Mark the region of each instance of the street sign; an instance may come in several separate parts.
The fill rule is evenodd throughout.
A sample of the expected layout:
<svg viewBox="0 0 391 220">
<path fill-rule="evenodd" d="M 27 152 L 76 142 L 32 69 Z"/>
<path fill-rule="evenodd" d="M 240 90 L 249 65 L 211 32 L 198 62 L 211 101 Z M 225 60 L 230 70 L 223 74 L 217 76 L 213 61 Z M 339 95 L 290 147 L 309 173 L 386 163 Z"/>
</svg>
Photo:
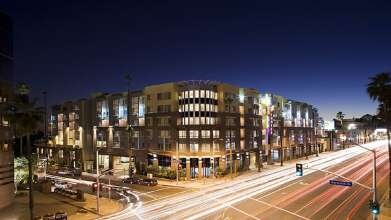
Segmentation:
<svg viewBox="0 0 391 220">
<path fill-rule="evenodd" d="M 329 180 L 329 183 L 332 185 L 347 186 L 351 187 L 352 186 L 352 182 L 339 181 L 335 180 Z"/>
</svg>

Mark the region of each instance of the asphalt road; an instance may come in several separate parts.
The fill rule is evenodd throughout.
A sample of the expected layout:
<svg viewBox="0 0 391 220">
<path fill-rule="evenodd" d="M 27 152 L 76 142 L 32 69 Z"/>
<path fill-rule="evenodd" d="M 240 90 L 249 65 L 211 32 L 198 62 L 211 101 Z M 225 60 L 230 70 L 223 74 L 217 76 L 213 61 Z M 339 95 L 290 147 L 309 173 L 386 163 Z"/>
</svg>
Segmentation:
<svg viewBox="0 0 391 220">
<path fill-rule="evenodd" d="M 371 194 L 369 190 L 355 183 L 351 187 L 330 185 L 328 180 L 343 180 L 340 178 L 317 170 L 319 169 L 331 171 L 370 187 L 372 182 L 372 154 L 358 147 L 353 147 L 342 151 L 322 154 L 318 157 L 300 161 L 305 164 L 304 171 L 305 176 L 299 178 L 295 174 L 295 165 L 291 164 L 266 171 L 243 178 L 239 177 L 231 181 L 197 190 L 180 190 L 176 188 L 164 187 L 157 191 L 142 193 L 143 204 L 112 216 L 107 219 L 366 219 L 370 215 L 368 204 Z M 367 144 L 367 148 L 377 148 L 377 159 L 378 199 L 384 195 L 388 181 L 388 158 L 386 146 L 386 141 Z M 155 198 L 145 198 L 150 196 Z"/>
</svg>

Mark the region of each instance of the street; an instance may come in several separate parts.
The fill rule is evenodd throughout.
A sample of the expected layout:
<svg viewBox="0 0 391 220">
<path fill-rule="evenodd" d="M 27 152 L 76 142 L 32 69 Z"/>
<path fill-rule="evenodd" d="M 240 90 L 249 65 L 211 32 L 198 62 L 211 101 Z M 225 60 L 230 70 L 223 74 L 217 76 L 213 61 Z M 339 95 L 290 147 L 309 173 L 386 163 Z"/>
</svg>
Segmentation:
<svg viewBox="0 0 391 220">
<path fill-rule="evenodd" d="M 141 206 L 104 218 L 108 219 L 234 219 L 366 219 L 370 213 L 368 206 L 368 202 L 371 197 L 369 190 L 354 183 L 352 187 L 330 185 L 328 180 L 342 180 L 334 176 L 317 170 L 323 168 L 371 187 L 372 169 L 372 153 L 356 146 L 342 151 L 324 153 L 317 157 L 313 157 L 308 160 L 300 160 L 304 165 L 304 177 L 295 176 L 295 163 L 289 163 L 283 167 L 279 167 L 245 177 L 239 177 L 234 180 L 208 187 L 195 190 L 191 189 L 169 194 L 153 199 L 144 200 Z M 380 141 L 364 145 L 370 148 L 377 147 L 377 168 L 378 200 L 385 194 L 387 182 L 388 156 L 385 141 Z M 159 190 L 161 194 L 165 190 Z"/>
</svg>

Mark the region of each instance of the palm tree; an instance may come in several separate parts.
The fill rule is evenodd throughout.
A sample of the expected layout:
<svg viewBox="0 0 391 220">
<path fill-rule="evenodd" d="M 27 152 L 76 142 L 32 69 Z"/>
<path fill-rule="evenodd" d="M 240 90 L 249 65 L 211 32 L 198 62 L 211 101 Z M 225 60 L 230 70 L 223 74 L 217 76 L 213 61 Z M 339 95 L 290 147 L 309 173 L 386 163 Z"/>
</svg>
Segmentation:
<svg viewBox="0 0 391 220">
<path fill-rule="evenodd" d="M 388 146 L 389 160 L 389 164 L 391 164 L 391 144 L 390 139 L 391 117 L 391 78 L 389 72 L 383 72 L 369 78 L 371 80 L 367 86 L 367 92 L 369 96 L 373 101 L 379 101 L 378 112 L 378 118 L 384 123 L 387 130 Z M 391 169 L 389 169 L 389 189 L 391 188 Z M 391 201 L 391 191 L 389 190 L 389 201 Z"/>
<path fill-rule="evenodd" d="M 336 113 L 336 119 L 340 120 L 341 124 L 342 133 L 345 134 L 343 124 L 343 120 L 345 116 L 346 115 L 342 112 L 340 111 Z M 343 139 L 343 149 L 345 149 L 345 142 Z"/>
<path fill-rule="evenodd" d="M 13 114 L 12 112 L 11 121 L 16 127 L 17 129 L 16 135 L 20 135 L 19 138 L 23 138 L 23 136 L 26 136 L 27 153 L 28 165 L 28 171 L 29 199 L 30 219 L 34 219 L 34 215 L 33 188 L 33 168 L 32 170 L 33 163 L 32 148 L 30 138 L 31 135 L 37 130 L 38 124 L 41 120 L 43 114 L 36 110 L 35 101 L 30 101 L 28 97 L 29 89 L 27 85 L 23 84 L 18 84 L 16 88 L 17 89 L 15 98 L 12 104 Z"/>
</svg>

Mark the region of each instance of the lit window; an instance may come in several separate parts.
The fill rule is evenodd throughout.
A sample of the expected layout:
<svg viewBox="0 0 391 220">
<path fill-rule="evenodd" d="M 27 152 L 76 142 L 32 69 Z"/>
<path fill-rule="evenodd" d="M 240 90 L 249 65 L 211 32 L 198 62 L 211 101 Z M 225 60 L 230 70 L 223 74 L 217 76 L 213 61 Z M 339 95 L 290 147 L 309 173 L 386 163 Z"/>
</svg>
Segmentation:
<svg viewBox="0 0 391 220">
<path fill-rule="evenodd" d="M 179 151 L 181 152 L 185 152 L 186 150 L 186 144 L 184 143 L 180 143 L 179 146 Z"/>
<path fill-rule="evenodd" d="M 193 90 L 192 90 L 190 91 L 189 92 L 189 98 L 193 98 L 194 97 L 193 94 Z"/>
<path fill-rule="evenodd" d="M 185 98 L 188 98 L 188 91 L 185 91 Z"/>
<path fill-rule="evenodd" d="M 210 138 L 210 130 L 202 130 L 201 133 L 201 137 L 204 138 Z"/>
<path fill-rule="evenodd" d="M 199 104 L 194 104 L 194 111 L 199 111 Z"/>
<path fill-rule="evenodd" d="M 193 111 L 194 109 L 193 108 L 193 104 L 189 104 L 189 111 Z"/>
<path fill-rule="evenodd" d="M 219 130 L 213 130 L 213 138 L 219 138 L 220 136 Z"/>
<path fill-rule="evenodd" d="M 205 98 L 205 92 L 206 91 L 202 90 L 200 92 L 200 98 Z"/>
<path fill-rule="evenodd" d="M 186 130 L 180 130 L 179 133 L 179 138 L 186 138 Z"/>
<path fill-rule="evenodd" d="M 210 107 L 209 109 L 210 105 L 211 104 L 206 104 L 206 111 L 210 111 Z"/>
<path fill-rule="evenodd" d="M 189 124 L 192 125 L 194 124 L 194 120 L 193 117 L 190 117 Z"/>
<path fill-rule="evenodd" d="M 199 125 L 200 123 L 199 117 L 194 117 L 194 123 L 195 125 Z"/>
<path fill-rule="evenodd" d="M 210 144 L 208 143 L 203 143 L 202 146 L 202 152 L 206 152 L 204 153 L 210 152 Z"/>
<path fill-rule="evenodd" d="M 199 137 L 198 133 L 199 135 L 198 130 L 190 130 L 189 133 L 190 138 L 198 138 Z"/>
<path fill-rule="evenodd" d="M 209 90 L 206 90 L 206 95 L 205 93 L 206 98 L 207 98 L 211 97 L 208 95 L 210 94 Z"/>
<path fill-rule="evenodd" d="M 218 152 L 219 150 L 219 143 L 214 142 L 213 145 L 213 150 L 214 152 Z"/>
<path fill-rule="evenodd" d="M 218 93 L 216 91 L 215 94 L 214 93 L 215 96 L 216 101 L 218 98 Z"/>
<path fill-rule="evenodd" d="M 201 104 L 200 107 L 200 111 L 205 111 L 205 104 Z"/>
<path fill-rule="evenodd" d="M 199 90 L 195 90 L 195 98 L 199 98 Z"/>
<path fill-rule="evenodd" d="M 190 152 L 198 152 L 199 144 L 197 143 L 190 143 Z"/>
<path fill-rule="evenodd" d="M 203 117 L 201 117 L 201 121 L 200 121 L 203 126 L 205 123 L 205 118 Z"/>
</svg>

